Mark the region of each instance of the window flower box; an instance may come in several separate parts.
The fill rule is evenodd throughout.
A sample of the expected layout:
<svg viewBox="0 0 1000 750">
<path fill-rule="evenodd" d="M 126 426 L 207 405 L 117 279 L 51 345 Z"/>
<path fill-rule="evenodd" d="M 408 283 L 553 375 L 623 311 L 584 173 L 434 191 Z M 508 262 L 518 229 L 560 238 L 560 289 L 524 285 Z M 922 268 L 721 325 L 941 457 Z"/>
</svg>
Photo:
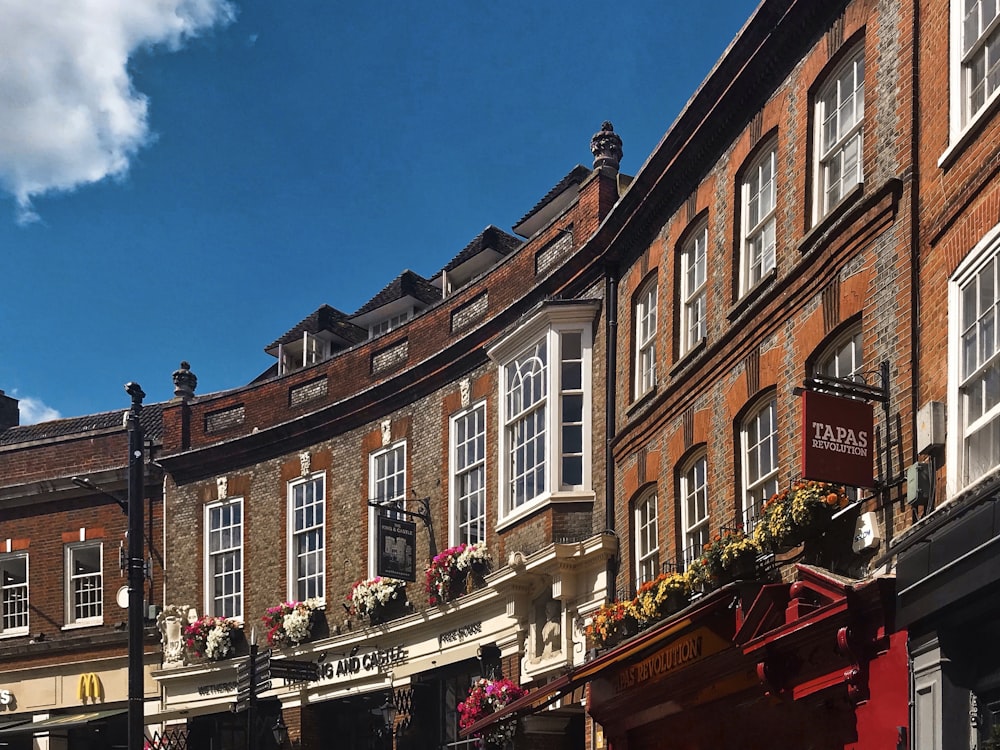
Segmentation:
<svg viewBox="0 0 1000 750">
<path fill-rule="evenodd" d="M 484 579 L 492 563 L 485 544 L 468 544 L 464 543 L 445 550 L 434 557 L 425 573 L 425 587 L 431 604 L 443 604 L 484 585 Z"/>
<path fill-rule="evenodd" d="M 354 584 L 348 596 L 351 613 L 358 616 L 368 618 L 372 625 L 380 624 L 405 614 L 409 604 L 406 598 L 405 582 L 397 579 L 377 576 L 371 579 L 359 581 Z"/>
<path fill-rule="evenodd" d="M 842 487 L 822 482 L 806 480 L 794 483 L 791 487 L 772 496 L 763 506 L 761 516 L 754 530 L 754 539 L 762 549 L 772 552 L 783 551 L 821 535 L 828 527 L 834 513 L 848 504 L 849 498 Z"/>
<path fill-rule="evenodd" d="M 267 629 L 268 646 L 279 648 L 295 646 L 307 641 L 313 636 L 314 627 L 321 616 L 321 604 L 319 599 L 311 598 L 304 601 L 287 601 L 269 608 L 261 618 Z"/>
<path fill-rule="evenodd" d="M 185 645 L 189 653 L 200 659 L 215 661 L 226 659 L 235 655 L 236 640 L 242 633 L 240 624 L 234 620 L 206 615 L 198 619 L 184 628 Z"/>
</svg>

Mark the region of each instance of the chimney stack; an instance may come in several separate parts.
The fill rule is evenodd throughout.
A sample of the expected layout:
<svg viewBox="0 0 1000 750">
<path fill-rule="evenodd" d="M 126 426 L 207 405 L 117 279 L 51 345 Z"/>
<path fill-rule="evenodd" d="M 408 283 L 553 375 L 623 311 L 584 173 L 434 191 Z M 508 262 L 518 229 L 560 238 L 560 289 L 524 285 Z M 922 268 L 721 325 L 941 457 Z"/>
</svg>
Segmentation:
<svg viewBox="0 0 1000 750">
<path fill-rule="evenodd" d="M 19 426 L 19 411 L 18 400 L 12 397 L 5 395 L 4 391 L 0 390 L 0 430 L 6 429 Z"/>
</svg>

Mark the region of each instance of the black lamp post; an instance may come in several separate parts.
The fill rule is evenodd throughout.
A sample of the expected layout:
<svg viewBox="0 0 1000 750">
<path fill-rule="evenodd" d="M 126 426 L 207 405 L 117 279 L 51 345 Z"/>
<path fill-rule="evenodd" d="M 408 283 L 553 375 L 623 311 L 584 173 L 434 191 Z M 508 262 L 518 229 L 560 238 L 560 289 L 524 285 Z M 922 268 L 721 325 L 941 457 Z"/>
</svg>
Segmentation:
<svg viewBox="0 0 1000 750">
<path fill-rule="evenodd" d="M 126 392 L 131 396 L 132 402 L 126 417 L 129 451 L 128 474 L 128 750 L 143 750 L 145 738 L 144 733 L 143 636 L 144 620 L 143 586 L 145 571 L 143 552 L 143 513 L 144 467 L 143 431 L 139 418 L 145 394 L 137 383 L 130 382 L 125 385 Z"/>
</svg>

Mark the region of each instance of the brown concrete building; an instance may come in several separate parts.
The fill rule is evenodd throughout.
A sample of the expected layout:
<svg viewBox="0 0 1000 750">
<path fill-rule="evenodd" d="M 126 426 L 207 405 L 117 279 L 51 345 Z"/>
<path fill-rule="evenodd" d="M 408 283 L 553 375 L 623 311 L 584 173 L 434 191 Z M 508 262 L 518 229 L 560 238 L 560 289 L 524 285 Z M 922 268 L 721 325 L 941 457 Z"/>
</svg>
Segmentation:
<svg viewBox="0 0 1000 750">
<path fill-rule="evenodd" d="M 514 228 L 517 237 L 491 226 L 428 279 L 406 270 L 352 316 L 324 306 L 268 347 L 279 365 L 247 388 L 179 400 L 164 408 L 165 521 L 169 537 L 164 605 L 177 644 L 155 676 L 163 694 L 156 719 L 168 727 L 187 727 L 189 747 L 243 747 L 247 714 L 233 715 L 237 660 L 201 658 L 177 639 L 183 623 L 198 616 L 224 617 L 237 624 L 233 657 L 246 653 L 254 637 L 266 647 L 268 609 L 299 600 L 316 609 L 308 640 L 273 644 L 273 657 L 317 663 L 321 677 L 309 683 L 274 681 L 254 707 L 264 730 L 281 722 L 303 747 L 320 747 L 332 735 L 343 748 L 367 747 L 387 734 L 379 708 L 390 698 L 401 713 L 392 733 L 400 747 L 462 747 L 475 743 L 459 737 L 457 706 L 480 674 L 503 675 L 525 686 L 539 685 L 587 657 L 584 621 L 605 598 L 608 560 L 618 552 L 615 536 L 606 532 L 605 416 L 601 408 L 608 364 L 602 259 L 590 239 L 628 182 L 618 171 L 622 142 L 608 123 L 592 140 L 595 167 L 574 167 Z M 485 545 L 493 562 L 484 570 L 462 571 L 474 584 L 428 596 L 424 573 L 437 554 L 464 544 Z M 580 747 L 585 725 L 581 696 L 568 696 L 551 715 L 524 723 L 525 742 L 554 747 Z M 346 611 L 355 582 L 371 580 L 387 560 L 408 583 L 388 612 Z M 380 516 L 393 526 L 389 543 L 379 531 Z"/>
<path fill-rule="evenodd" d="M 125 746 L 127 731 L 127 583 L 119 564 L 126 549 L 127 517 L 115 499 L 127 497 L 128 445 L 122 410 L 19 427 L 17 400 L 0 393 L 0 561 L 3 613 L 0 629 L 0 742 L 14 750 L 84 750 Z M 144 587 L 149 629 L 144 658 L 146 698 L 155 699 L 158 691 L 150 673 L 159 663 L 158 638 L 152 626 L 156 618 L 155 604 L 162 599 L 162 476 L 150 465 L 145 485 L 146 543 L 149 575 Z M 147 455 L 156 451 L 161 435 L 161 406 L 154 404 L 143 409 L 141 420 L 147 441 Z"/>
</svg>

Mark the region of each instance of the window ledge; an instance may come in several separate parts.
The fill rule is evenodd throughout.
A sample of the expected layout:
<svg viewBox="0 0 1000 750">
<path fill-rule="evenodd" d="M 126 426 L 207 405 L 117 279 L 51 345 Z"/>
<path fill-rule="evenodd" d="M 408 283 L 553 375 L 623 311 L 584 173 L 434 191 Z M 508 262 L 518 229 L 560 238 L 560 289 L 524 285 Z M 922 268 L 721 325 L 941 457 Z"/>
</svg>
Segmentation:
<svg viewBox="0 0 1000 750">
<path fill-rule="evenodd" d="M 752 287 L 745 292 L 740 299 L 736 301 L 727 314 L 727 319 L 730 323 L 739 317 L 747 310 L 762 300 L 764 294 L 777 278 L 777 271 L 776 266 L 771 269 Z"/>
<path fill-rule="evenodd" d="M 59 630 L 66 631 L 101 626 L 104 624 L 103 618 L 83 621 L 63 625 Z"/>
<path fill-rule="evenodd" d="M 707 340 L 704 336 L 698 343 L 682 355 L 669 371 L 670 376 L 674 376 L 682 370 L 689 366 L 699 355 L 703 353 L 707 346 Z"/>
<path fill-rule="evenodd" d="M 948 169 L 954 164 L 958 157 L 968 146 L 974 138 L 981 134 L 986 122 L 990 120 L 992 115 L 1000 105 L 1000 95 L 995 94 L 990 102 L 981 109 L 948 146 L 938 159 L 937 166 L 942 169 Z"/>
<path fill-rule="evenodd" d="M 12 639 L 19 637 L 26 637 L 30 635 L 30 629 L 19 629 L 0 633 L 0 640 Z"/>
<path fill-rule="evenodd" d="M 860 199 L 864 193 L 864 182 L 860 182 L 844 195 L 838 203 L 816 222 L 799 243 L 799 253 L 804 255 L 823 243 L 822 241 L 831 231 L 840 220 Z"/>
<path fill-rule="evenodd" d="M 567 490 L 554 493 L 549 493 L 518 508 L 498 521 L 495 530 L 499 532 L 509 529 L 538 512 L 554 505 L 584 502 L 594 503 L 595 499 L 595 492 L 588 490 Z"/>
<path fill-rule="evenodd" d="M 635 399 L 626 409 L 626 415 L 629 416 L 641 409 L 640 408 L 654 399 L 657 393 L 658 388 L 658 384 L 652 387 Z"/>
</svg>

